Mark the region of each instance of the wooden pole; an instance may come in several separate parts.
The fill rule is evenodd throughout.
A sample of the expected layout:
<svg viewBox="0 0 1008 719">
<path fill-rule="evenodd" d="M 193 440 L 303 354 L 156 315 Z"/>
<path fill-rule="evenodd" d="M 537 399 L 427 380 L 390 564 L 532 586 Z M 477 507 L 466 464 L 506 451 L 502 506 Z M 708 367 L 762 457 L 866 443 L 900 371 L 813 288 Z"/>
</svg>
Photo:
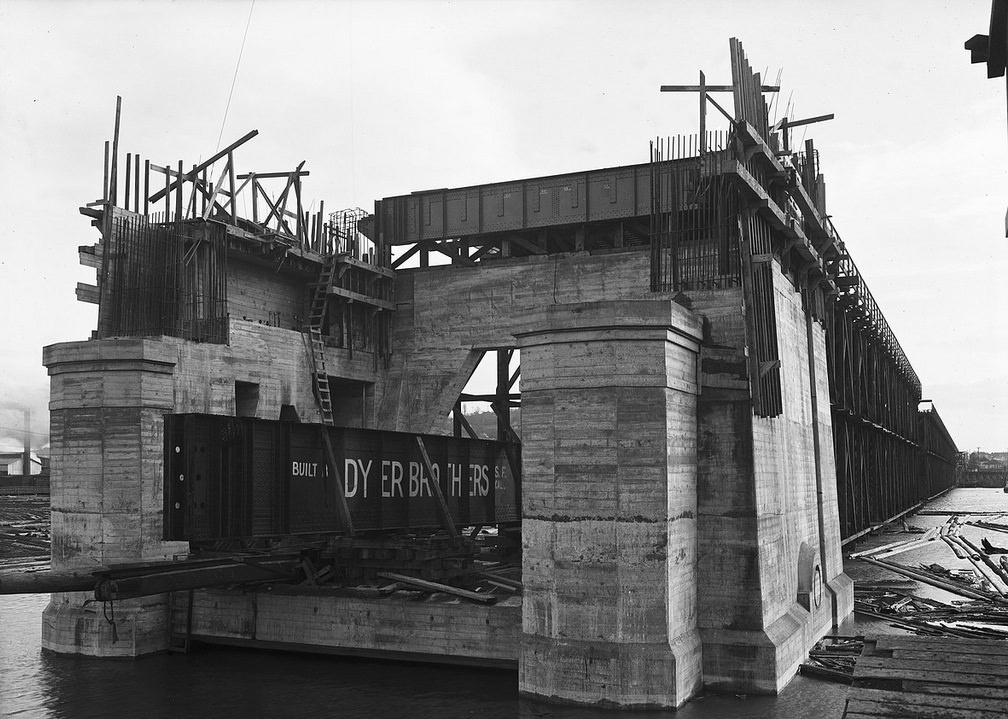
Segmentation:
<svg viewBox="0 0 1008 719">
<path fill-rule="evenodd" d="M 138 152 L 134 156 L 134 161 L 135 165 L 134 170 L 134 212 L 139 213 L 140 209 L 140 156 Z"/>
<path fill-rule="evenodd" d="M 124 210 L 129 211 L 130 205 L 131 168 L 132 164 L 132 153 L 126 153 L 125 174 L 124 205 Z"/>
<path fill-rule="evenodd" d="M 228 152 L 227 157 L 228 177 L 231 202 L 231 225 L 237 225 L 236 195 L 236 191 L 235 172 L 233 158 L 233 152 Z"/>
<path fill-rule="evenodd" d="M 699 132 L 700 136 L 700 155 L 706 153 L 706 102 L 707 96 L 705 76 L 702 70 L 699 74 L 700 84 L 699 96 L 700 106 L 699 110 L 700 124 L 700 128 Z"/>
<path fill-rule="evenodd" d="M 423 441 L 422 437 L 415 435 L 415 441 L 420 452 L 424 468 L 430 480 L 429 485 L 431 486 L 444 527 L 453 539 L 457 543 L 460 536 L 459 531 L 455 525 L 455 520 L 448 506 Z"/>
<path fill-rule="evenodd" d="M 110 168 L 110 142 L 105 140 L 104 147 L 104 162 L 103 191 L 102 198 L 105 202 L 109 200 L 109 184 L 110 178 L 109 174 Z"/>
<path fill-rule="evenodd" d="M 118 145 L 120 125 L 121 103 L 121 96 L 117 96 L 114 132 L 112 150 L 109 199 L 113 206 L 117 201 L 117 175 Z"/>
<path fill-rule="evenodd" d="M 183 161 L 178 159 L 178 179 L 175 186 L 176 190 L 175 194 L 176 200 L 176 221 L 182 221 L 183 217 L 183 192 L 182 188 L 183 168 Z"/>
</svg>

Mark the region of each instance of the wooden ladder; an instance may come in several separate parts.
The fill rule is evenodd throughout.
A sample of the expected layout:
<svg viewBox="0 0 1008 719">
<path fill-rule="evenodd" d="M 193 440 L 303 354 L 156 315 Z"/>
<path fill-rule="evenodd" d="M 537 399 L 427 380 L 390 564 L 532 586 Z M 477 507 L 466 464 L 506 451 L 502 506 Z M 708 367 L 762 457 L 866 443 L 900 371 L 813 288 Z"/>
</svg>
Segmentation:
<svg viewBox="0 0 1008 719">
<path fill-rule="evenodd" d="M 323 257 L 323 265 L 313 291 L 305 338 L 313 384 L 313 390 L 323 424 L 329 426 L 334 425 L 331 395 L 324 353 L 323 328 L 328 302 L 329 291 L 333 281 L 335 262 L 335 254 Z"/>
<path fill-rule="evenodd" d="M 318 281 L 315 286 L 309 313 L 309 320 L 304 337 L 313 385 L 313 392 L 322 421 L 321 436 L 329 476 L 335 478 L 336 488 L 337 510 L 345 532 L 350 536 L 354 536 L 353 523 L 346 500 L 343 483 L 340 477 L 329 428 L 335 426 L 333 412 L 332 399 L 324 353 L 323 327 L 328 301 L 328 297 L 335 273 L 336 255 L 332 254 L 324 257 Z"/>
<path fill-rule="evenodd" d="M 324 343 L 321 330 L 315 327 L 309 327 L 306 337 L 309 365 L 312 376 L 314 396 L 324 425 L 334 426 L 332 402 L 324 353 Z"/>
</svg>

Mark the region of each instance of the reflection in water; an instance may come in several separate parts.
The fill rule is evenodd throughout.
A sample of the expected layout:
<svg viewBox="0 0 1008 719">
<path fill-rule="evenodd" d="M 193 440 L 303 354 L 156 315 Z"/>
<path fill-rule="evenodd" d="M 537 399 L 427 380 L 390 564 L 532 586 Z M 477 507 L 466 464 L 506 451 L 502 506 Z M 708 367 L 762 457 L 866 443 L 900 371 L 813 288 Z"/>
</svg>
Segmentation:
<svg viewBox="0 0 1008 719">
<path fill-rule="evenodd" d="M 71 719 L 130 717 L 149 719 L 195 717 L 365 717 L 372 719 L 436 716 L 445 719 L 515 717 L 530 719 L 573 719 L 577 717 L 623 717 L 699 719 L 739 717 L 840 718 L 847 687 L 797 677 L 781 696 L 740 699 L 733 696 L 708 696 L 695 700 L 678 712 L 627 713 L 556 706 L 518 700 L 514 672 L 367 661 L 326 656 L 203 647 L 188 655 L 164 654 L 136 660 L 79 658 L 42 653 L 40 646 L 40 616 L 48 600 L 48 595 L 0 596 L 0 717 Z"/>
</svg>

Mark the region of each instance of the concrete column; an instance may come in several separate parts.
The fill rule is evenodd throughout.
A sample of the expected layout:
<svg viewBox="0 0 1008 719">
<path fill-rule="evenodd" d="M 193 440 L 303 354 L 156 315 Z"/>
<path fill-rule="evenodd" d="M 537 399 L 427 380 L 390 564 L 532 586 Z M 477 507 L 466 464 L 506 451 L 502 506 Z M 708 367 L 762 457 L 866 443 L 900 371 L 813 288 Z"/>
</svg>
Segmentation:
<svg viewBox="0 0 1008 719">
<path fill-rule="evenodd" d="M 696 427 L 697 358 L 702 325 L 694 313 L 666 300 L 599 302 L 551 306 L 539 329 L 517 335 L 522 355 L 523 496 L 523 630 L 519 660 L 521 693 L 566 702 L 632 707 L 679 707 L 700 687 L 702 662 L 697 622 Z"/>
<path fill-rule="evenodd" d="M 52 569 L 91 569 L 104 565 L 165 558 L 185 548 L 162 541 L 163 414 L 173 409 L 173 373 L 178 351 L 174 345 L 149 339 L 107 339 L 51 345 L 44 349 L 43 360 L 50 374 L 52 554 Z M 54 594 L 43 616 L 42 646 L 60 653 L 131 657 L 166 649 L 169 638 L 165 595 L 116 602 L 104 608 L 89 592 Z"/>
</svg>

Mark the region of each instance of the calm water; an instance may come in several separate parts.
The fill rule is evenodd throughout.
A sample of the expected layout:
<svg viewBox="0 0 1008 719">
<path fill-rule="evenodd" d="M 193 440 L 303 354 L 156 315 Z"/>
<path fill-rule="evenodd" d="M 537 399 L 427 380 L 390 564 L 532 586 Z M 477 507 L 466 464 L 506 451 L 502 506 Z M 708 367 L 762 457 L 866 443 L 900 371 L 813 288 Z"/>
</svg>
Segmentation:
<svg viewBox="0 0 1008 719">
<path fill-rule="evenodd" d="M 840 719 L 848 687 L 797 676 L 779 697 L 745 697 L 709 695 L 695 699 L 678 712 L 619 713 L 553 706 L 518 700 L 516 673 L 510 672 L 425 666 L 198 646 L 190 655 L 165 654 L 134 660 L 100 660 L 43 654 L 40 647 L 40 617 L 49 595 L 0 596 L 0 717 L 84 719 L 98 717 L 137 717 L 144 719 L 195 717 L 250 718 L 261 717 L 365 717 L 372 719 L 408 717 L 562 719 L 626 716 L 673 719 L 721 719 L 757 717 L 767 719 Z M 946 511 L 1008 511 L 1008 495 L 996 489 L 956 490 L 937 501 L 931 508 Z M 920 527 L 943 523 L 945 518 L 920 516 L 910 521 Z M 899 538 L 880 536 L 867 541 L 875 543 L 891 542 Z M 854 576 L 868 565 L 847 569 Z M 858 631 L 886 630 L 860 625 Z"/>
<path fill-rule="evenodd" d="M 85 719 L 103 717 L 138 717 L 145 719 L 192 717 L 367 717 L 371 719 L 436 716 L 440 719 L 515 717 L 530 719 L 573 719 L 577 717 L 627 716 L 628 714 L 551 706 L 518 700 L 516 673 L 378 662 L 200 646 L 190 655 L 165 654 L 134 660 L 106 660 L 58 656 L 40 651 L 40 617 L 49 595 L 0 596 L 0 717 Z M 781 696 L 745 698 L 712 696 L 696 699 L 678 712 L 644 712 L 632 716 L 695 719 L 742 717 L 839 719 L 847 687 L 798 677 Z"/>
</svg>

